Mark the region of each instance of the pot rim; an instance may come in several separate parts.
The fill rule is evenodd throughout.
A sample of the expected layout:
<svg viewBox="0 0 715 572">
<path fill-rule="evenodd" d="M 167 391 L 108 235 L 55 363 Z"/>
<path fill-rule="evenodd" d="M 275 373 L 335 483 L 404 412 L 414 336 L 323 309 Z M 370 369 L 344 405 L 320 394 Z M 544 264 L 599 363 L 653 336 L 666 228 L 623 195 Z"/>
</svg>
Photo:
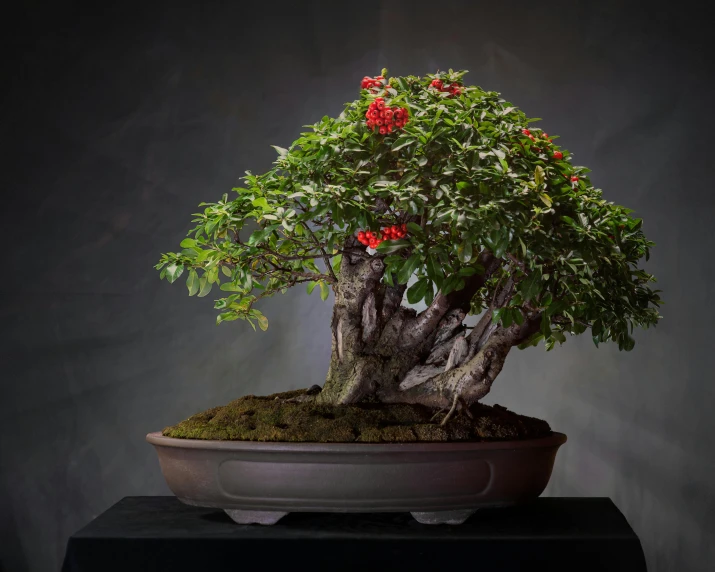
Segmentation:
<svg viewBox="0 0 715 572">
<path fill-rule="evenodd" d="M 156 446 L 186 449 L 269 452 L 342 453 L 395 452 L 457 452 L 479 450 L 507 450 L 561 446 L 567 441 L 567 435 L 554 431 L 550 436 L 528 439 L 502 441 L 472 442 L 419 442 L 399 443 L 301 442 L 218 440 L 210 440 L 164 437 L 161 432 L 151 432 L 146 435 L 146 441 Z"/>
</svg>

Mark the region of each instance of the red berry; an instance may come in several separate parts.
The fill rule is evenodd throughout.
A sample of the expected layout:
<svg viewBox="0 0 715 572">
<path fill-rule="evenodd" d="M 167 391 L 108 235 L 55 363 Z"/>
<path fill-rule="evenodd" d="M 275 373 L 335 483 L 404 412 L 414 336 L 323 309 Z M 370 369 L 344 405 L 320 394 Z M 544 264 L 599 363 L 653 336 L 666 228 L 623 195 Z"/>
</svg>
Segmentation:
<svg viewBox="0 0 715 572">
<path fill-rule="evenodd" d="M 357 233 L 357 237 L 360 239 L 361 238 L 365 238 L 365 236 L 366 236 L 364 231 L 360 231 Z"/>
<path fill-rule="evenodd" d="M 386 134 L 387 132 L 387 127 L 383 126 L 382 125 L 379 129 L 379 133 L 382 135 Z"/>
<path fill-rule="evenodd" d="M 384 124 L 384 120 L 380 118 L 379 118 L 375 120 L 375 123 L 379 126 L 385 125 Z"/>
<path fill-rule="evenodd" d="M 548 138 L 548 134 L 544 132 L 542 133 L 542 137 L 547 139 Z"/>
<path fill-rule="evenodd" d="M 365 237 L 369 239 L 371 239 L 375 237 L 374 233 L 371 231 L 366 231 L 365 233 Z"/>
<path fill-rule="evenodd" d="M 553 157 L 556 159 L 561 159 L 563 158 L 563 154 L 559 151 L 557 151 L 553 153 Z"/>
<path fill-rule="evenodd" d="M 434 79 L 433 81 L 432 79 L 431 85 L 439 89 L 440 88 L 444 85 L 443 84 L 442 80 L 438 79 Z"/>
<path fill-rule="evenodd" d="M 528 137 L 530 140 L 535 141 L 535 137 L 533 135 L 529 134 Z"/>
<path fill-rule="evenodd" d="M 403 231 L 399 231 L 396 236 L 398 237 L 396 238 L 401 238 L 405 236 L 406 233 Z"/>
<path fill-rule="evenodd" d="M 531 134 L 529 130 L 527 129 L 522 129 L 522 133 L 525 135 L 529 136 Z"/>
<path fill-rule="evenodd" d="M 385 104 L 384 101 L 377 101 L 377 107 L 379 110 L 383 110 L 385 108 Z"/>
<path fill-rule="evenodd" d="M 454 95 L 458 96 L 461 95 L 462 92 L 461 89 L 456 89 L 453 91 Z"/>
<path fill-rule="evenodd" d="M 383 80 L 384 78 L 384 76 L 380 76 L 382 75 L 378 76 L 374 79 L 379 80 Z"/>
<path fill-rule="evenodd" d="M 389 124 L 387 124 L 387 132 L 390 133 L 393 131 L 393 124 L 391 123 Z"/>
<path fill-rule="evenodd" d="M 572 182 L 577 182 L 579 181 L 579 177 L 577 176 L 572 176 L 571 179 Z"/>
<path fill-rule="evenodd" d="M 400 225 L 400 230 L 402 230 L 404 232 L 408 231 L 407 230 L 407 225 L 408 224 L 404 223 Z"/>
</svg>

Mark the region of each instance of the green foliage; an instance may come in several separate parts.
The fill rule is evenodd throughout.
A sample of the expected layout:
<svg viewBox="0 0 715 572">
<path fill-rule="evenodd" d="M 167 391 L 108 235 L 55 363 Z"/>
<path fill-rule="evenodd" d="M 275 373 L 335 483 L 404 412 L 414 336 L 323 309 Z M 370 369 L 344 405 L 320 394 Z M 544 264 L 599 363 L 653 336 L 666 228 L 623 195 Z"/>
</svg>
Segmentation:
<svg viewBox="0 0 715 572">
<path fill-rule="evenodd" d="M 274 168 L 258 176 L 247 171 L 242 185 L 216 203 L 205 203 L 179 252 L 164 254 L 156 268 L 172 283 L 186 271 L 189 295 L 207 296 L 214 288 L 232 294 L 216 301 L 220 322 L 242 318 L 263 327 L 265 318 L 252 307 L 257 300 L 304 282 L 310 291 L 317 285 L 324 300 L 336 279 L 345 238 L 361 229 L 377 230 L 388 225 L 407 223 L 408 233 L 404 239 L 382 242 L 374 255 L 384 257 L 386 283 L 405 283 L 415 274 L 418 280 L 407 292 L 408 301 L 430 303 L 438 290 L 446 293 L 463 288 L 468 275 L 485 271 L 475 261 L 485 248 L 505 262 L 473 300 L 473 312 L 492 306 L 496 291 L 510 275 L 515 282 L 513 294 L 493 318 L 505 325 L 523 321 L 525 315 L 542 314 L 541 330 L 526 346 L 545 339 L 547 349 L 565 340 L 564 333 L 579 334 L 591 327 L 595 344 L 612 339 L 625 351 L 633 348 L 632 327 L 654 325 L 658 319 L 659 292 L 648 287 L 654 278 L 636 265 L 653 247 L 641 230 L 642 221 L 628 209 L 606 201 L 588 178 L 589 169 L 572 165 L 569 152 L 555 144 L 518 109 L 494 92 L 466 85 L 458 98 L 428 87 L 433 78 L 460 83 L 466 71 L 391 78 L 385 104 L 409 109 L 410 121 L 404 128 L 383 136 L 367 129 L 364 114 L 377 95 L 365 90 L 337 118 L 323 117 L 286 149 L 278 147 Z M 564 154 L 562 159 L 552 158 L 556 150 Z M 529 128 L 533 139 L 522 132 Z"/>
</svg>

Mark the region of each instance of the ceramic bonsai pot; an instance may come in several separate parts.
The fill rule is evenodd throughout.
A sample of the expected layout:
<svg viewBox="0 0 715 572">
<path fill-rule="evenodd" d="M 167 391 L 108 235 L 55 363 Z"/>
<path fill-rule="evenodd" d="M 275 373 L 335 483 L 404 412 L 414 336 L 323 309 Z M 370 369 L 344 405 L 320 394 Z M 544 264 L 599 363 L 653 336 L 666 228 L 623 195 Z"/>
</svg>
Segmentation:
<svg viewBox="0 0 715 572">
<path fill-rule="evenodd" d="M 567 440 L 560 432 L 541 438 L 515 441 L 382 444 L 347 443 L 302 443 L 194 440 L 165 437 L 158 433 L 149 433 L 146 438 L 157 450 L 162 471 L 170 489 L 183 502 L 190 505 L 223 509 L 237 523 L 273 524 L 290 512 L 410 512 L 418 522 L 429 524 L 461 524 L 479 508 L 512 505 L 534 499 L 542 493 L 549 480 L 558 448 Z"/>
</svg>

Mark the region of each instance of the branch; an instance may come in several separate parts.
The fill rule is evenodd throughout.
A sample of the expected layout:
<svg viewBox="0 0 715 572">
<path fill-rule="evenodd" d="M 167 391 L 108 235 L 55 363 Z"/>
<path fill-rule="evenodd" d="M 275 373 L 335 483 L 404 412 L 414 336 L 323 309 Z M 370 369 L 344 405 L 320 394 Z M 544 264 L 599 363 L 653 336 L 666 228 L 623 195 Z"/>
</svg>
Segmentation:
<svg viewBox="0 0 715 572">
<path fill-rule="evenodd" d="M 512 345 L 518 345 L 526 341 L 534 334 L 539 331 L 540 327 L 542 314 L 539 313 L 525 320 L 521 327 L 517 337 L 513 341 Z"/>
<path fill-rule="evenodd" d="M 475 274 L 469 277 L 461 290 L 451 292 L 446 296 L 439 292 L 429 307 L 415 317 L 406 327 L 407 336 L 403 338 L 407 347 L 418 344 L 430 333 L 435 330 L 443 316 L 452 308 L 463 308 L 466 312 L 470 309 L 472 297 L 486 282 L 499 265 L 500 261 L 494 257 L 490 251 L 484 249 L 478 257 L 478 261 L 485 269 L 484 274 Z"/>
<path fill-rule="evenodd" d="M 307 225 L 303 225 L 308 231 L 311 237 L 318 247 L 322 253 L 324 262 L 325 262 L 327 268 L 335 281 L 337 283 L 338 279 L 334 272 L 330 263 L 330 258 L 323 247 L 318 240 L 311 229 Z"/>
</svg>

